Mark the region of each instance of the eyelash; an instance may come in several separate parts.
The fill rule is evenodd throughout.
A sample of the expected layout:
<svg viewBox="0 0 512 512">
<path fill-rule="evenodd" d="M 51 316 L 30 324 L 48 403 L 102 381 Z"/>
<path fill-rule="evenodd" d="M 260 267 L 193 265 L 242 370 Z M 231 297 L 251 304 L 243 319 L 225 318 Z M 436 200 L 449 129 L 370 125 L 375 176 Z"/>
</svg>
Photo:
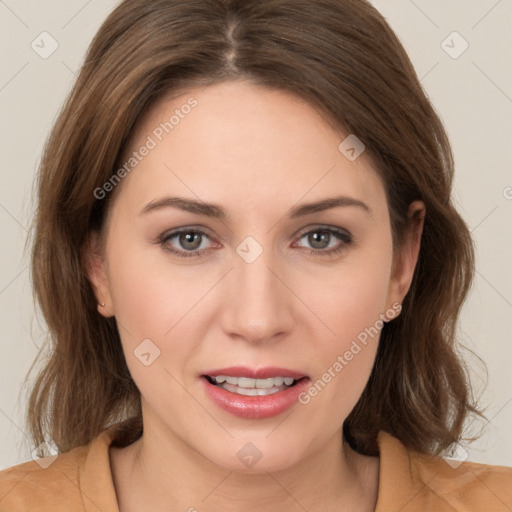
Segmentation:
<svg viewBox="0 0 512 512">
<path fill-rule="evenodd" d="M 328 233 L 339 239 L 341 243 L 334 248 L 328 249 L 309 250 L 309 254 L 313 256 L 327 257 L 332 257 L 344 250 L 354 243 L 351 236 L 348 232 L 332 228 L 324 227 L 317 227 L 317 228 L 304 232 L 299 236 L 299 240 L 312 233 Z M 206 249 L 190 251 L 181 251 L 169 247 L 168 242 L 183 233 L 193 233 L 210 238 L 204 231 L 187 228 L 175 231 L 171 233 L 162 235 L 159 239 L 158 242 L 162 247 L 165 250 L 181 257 L 189 257 L 200 256 L 211 249 Z"/>
</svg>

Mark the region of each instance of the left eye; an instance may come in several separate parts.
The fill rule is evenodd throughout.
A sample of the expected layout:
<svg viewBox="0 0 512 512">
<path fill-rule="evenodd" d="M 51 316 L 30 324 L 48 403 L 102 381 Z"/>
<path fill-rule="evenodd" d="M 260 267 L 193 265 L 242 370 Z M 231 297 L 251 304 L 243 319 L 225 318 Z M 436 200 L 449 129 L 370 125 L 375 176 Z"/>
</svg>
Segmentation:
<svg viewBox="0 0 512 512">
<path fill-rule="evenodd" d="M 310 247 L 315 250 L 310 251 L 310 254 L 317 255 L 333 254 L 339 252 L 346 246 L 352 244 L 352 237 L 346 232 L 330 228 L 318 228 L 304 233 L 299 240 L 306 239 Z"/>
</svg>

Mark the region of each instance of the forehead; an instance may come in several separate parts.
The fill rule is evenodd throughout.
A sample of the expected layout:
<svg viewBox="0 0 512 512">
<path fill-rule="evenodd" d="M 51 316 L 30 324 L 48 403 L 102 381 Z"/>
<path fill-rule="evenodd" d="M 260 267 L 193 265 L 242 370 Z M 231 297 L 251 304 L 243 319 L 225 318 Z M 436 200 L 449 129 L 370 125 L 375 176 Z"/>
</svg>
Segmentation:
<svg viewBox="0 0 512 512">
<path fill-rule="evenodd" d="M 373 203 L 385 203 L 384 186 L 364 152 L 353 162 L 338 148 L 348 135 L 334 130 L 324 121 L 317 109 L 299 97 L 286 92 L 262 87 L 245 82 L 224 82 L 211 86 L 194 88 L 167 96 L 155 103 L 138 124 L 123 159 L 127 163 L 135 164 L 122 183 L 123 194 L 132 205 L 140 206 L 165 194 L 179 194 L 233 206 L 233 208 L 256 208 L 261 212 L 262 200 L 268 210 L 282 210 L 284 203 L 288 208 L 303 200 L 307 202 L 343 193 Z"/>
</svg>

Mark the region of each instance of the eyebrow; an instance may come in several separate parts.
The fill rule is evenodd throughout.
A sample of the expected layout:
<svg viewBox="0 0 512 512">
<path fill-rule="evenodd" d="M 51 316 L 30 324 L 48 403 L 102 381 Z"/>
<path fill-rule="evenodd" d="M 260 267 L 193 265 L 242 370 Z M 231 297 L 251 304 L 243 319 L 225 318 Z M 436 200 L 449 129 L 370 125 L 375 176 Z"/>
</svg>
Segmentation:
<svg viewBox="0 0 512 512">
<path fill-rule="evenodd" d="M 228 218 L 226 211 L 220 206 L 215 204 L 198 201 L 181 197 L 166 197 L 152 201 L 145 206 L 140 213 L 141 216 L 150 212 L 167 208 L 175 208 L 197 214 L 224 220 Z M 337 207 L 356 207 L 361 209 L 371 216 L 372 212 L 369 206 L 361 200 L 347 196 L 337 196 L 310 203 L 298 205 L 289 210 L 288 216 L 293 219 Z"/>
</svg>

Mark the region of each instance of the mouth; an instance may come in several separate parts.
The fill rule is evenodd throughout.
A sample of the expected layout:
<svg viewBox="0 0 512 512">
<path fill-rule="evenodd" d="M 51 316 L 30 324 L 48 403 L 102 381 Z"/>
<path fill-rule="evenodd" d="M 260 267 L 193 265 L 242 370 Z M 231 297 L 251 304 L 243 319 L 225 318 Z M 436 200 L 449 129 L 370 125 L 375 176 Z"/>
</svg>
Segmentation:
<svg viewBox="0 0 512 512">
<path fill-rule="evenodd" d="M 215 404 L 225 411 L 240 418 L 254 420 L 274 417 L 284 412 L 297 404 L 299 395 L 309 386 L 310 378 L 304 374 L 283 368 L 271 367 L 253 369 L 246 367 L 231 367 L 215 370 L 210 370 L 201 375 L 206 396 Z"/>
<path fill-rule="evenodd" d="M 309 386 L 310 378 L 305 374 L 284 368 L 268 367 L 255 369 L 247 367 L 239 366 L 205 371 L 200 377 L 204 384 L 204 390 L 207 397 L 215 404 L 226 412 L 244 419 L 262 419 L 274 417 L 286 411 L 297 403 L 299 395 Z"/>
<path fill-rule="evenodd" d="M 286 390 L 295 386 L 299 382 L 307 378 L 306 376 L 297 378 L 287 377 L 281 375 L 265 378 L 259 378 L 241 377 L 230 375 L 220 374 L 218 375 L 205 375 L 201 376 L 211 384 L 232 393 L 236 393 L 240 395 L 249 396 L 266 396 Z"/>
</svg>

